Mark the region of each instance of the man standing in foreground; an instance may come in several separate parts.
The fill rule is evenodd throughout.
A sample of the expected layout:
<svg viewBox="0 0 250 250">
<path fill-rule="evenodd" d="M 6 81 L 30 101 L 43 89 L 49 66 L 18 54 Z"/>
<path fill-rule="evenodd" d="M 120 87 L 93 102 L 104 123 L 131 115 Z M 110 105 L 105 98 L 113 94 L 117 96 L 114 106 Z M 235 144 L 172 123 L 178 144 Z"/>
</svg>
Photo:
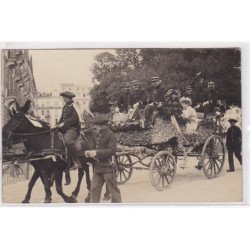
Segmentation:
<svg viewBox="0 0 250 250">
<path fill-rule="evenodd" d="M 237 122 L 237 120 L 233 119 L 229 119 L 230 126 L 227 132 L 226 140 L 226 144 L 228 151 L 229 170 L 226 171 L 229 172 L 234 172 L 234 162 L 233 155 L 234 153 L 236 157 L 239 161 L 242 166 L 241 146 L 242 140 L 242 133 L 240 128 L 235 125 Z"/>
<path fill-rule="evenodd" d="M 108 119 L 104 116 L 100 115 L 93 118 L 92 122 L 96 127 L 97 131 L 97 135 L 95 147 L 95 150 L 90 150 L 85 152 L 86 157 L 90 157 L 95 158 L 94 167 L 94 173 L 91 185 L 90 192 L 90 203 L 99 203 L 102 189 L 104 183 L 106 183 L 108 189 L 111 195 L 111 201 L 114 203 L 121 203 L 121 196 L 120 191 L 117 184 L 116 177 L 115 167 L 112 163 L 112 159 L 116 151 L 117 145 L 116 137 L 111 130 L 107 127 Z"/>
</svg>

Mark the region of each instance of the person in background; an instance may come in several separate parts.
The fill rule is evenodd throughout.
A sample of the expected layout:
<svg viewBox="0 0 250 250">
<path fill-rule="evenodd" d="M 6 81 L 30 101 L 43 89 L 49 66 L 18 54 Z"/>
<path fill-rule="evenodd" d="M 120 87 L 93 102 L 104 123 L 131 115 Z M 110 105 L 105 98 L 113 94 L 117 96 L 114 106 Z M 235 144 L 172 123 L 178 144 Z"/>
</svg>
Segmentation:
<svg viewBox="0 0 250 250">
<path fill-rule="evenodd" d="M 206 100 L 202 105 L 204 113 L 204 120 L 207 117 L 208 113 L 213 113 L 215 107 L 216 107 L 218 96 L 218 91 L 217 91 L 215 83 L 213 81 L 209 81 L 207 84 L 207 88 L 204 90 L 203 97 L 204 95 L 203 99 Z"/>
<path fill-rule="evenodd" d="M 107 188 L 111 195 L 111 201 L 115 203 L 121 203 L 121 195 L 116 179 L 116 173 L 115 166 L 112 162 L 112 158 L 113 158 L 117 148 L 117 143 L 116 138 L 113 132 L 107 127 L 108 120 L 104 115 L 100 115 L 93 118 L 91 122 L 96 128 L 97 132 L 97 137 L 95 138 L 96 142 L 94 150 L 85 151 L 86 157 L 90 157 L 95 159 L 93 166 L 94 168 L 94 173 L 91 185 L 90 192 L 90 203 L 99 203 L 102 189 L 104 183 L 106 183 Z"/>
<path fill-rule="evenodd" d="M 132 103 L 131 96 L 131 91 L 130 87 L 131 87 L 129 82 L 125 82 L 127 83 L 124 83 L 123 89 L 120 97 L 117 103 L 117 105 L 119 109 L 120 112 L 124 112 L 127 113 L 129 109 L 130 109 L 132 104 L 131 101 Z"/>
<path fill-rule="evenodd" d="M 164 101 L 164 96 L 166 92 L 166 90 L 162 85 L 162 81 L 158 78 L 160 77 L 151 77 L 150 81 L 150 85 L 148 89 L 149 96 L 148 97 L 148 103 L 146 107 L 145 108 L 145 124 L 147 128 L 151 128 L 153 127 L 157 111 L 157 107 L 163 103 Z"/>
<path fill-rule="evenodd" d="M 226 139 L 226 145 L 228 152 L 229 170 L 226 171 L 229 172 L 233 172 L 235 171 L 234 164 L 234 160 L 233 158 L 235 153 L 235 156 L 239 161 L 242 166 L 241 146 L 242 144 L 242 134 L 241 130 L 237 125 L 236 127 L 237 120 L 235 119 L 229 119 L 230 126 L 227 132 Z"/>
</svg>

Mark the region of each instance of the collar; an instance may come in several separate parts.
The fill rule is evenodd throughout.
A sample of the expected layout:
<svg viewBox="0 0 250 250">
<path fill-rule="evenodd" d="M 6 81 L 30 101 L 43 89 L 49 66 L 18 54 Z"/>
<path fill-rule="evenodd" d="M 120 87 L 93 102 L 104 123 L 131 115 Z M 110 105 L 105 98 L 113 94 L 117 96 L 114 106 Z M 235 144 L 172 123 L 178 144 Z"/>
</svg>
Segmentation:
<svg viewBox="0 0 250 250">
<path fill-rule="evenodd" d="M 109 130 L 106 126 L 104 129 L 103 127 L 103 129 L 99 131 L 98 135 L 106 132 Z"/>
<path fill-rule="evenodd" d="M 69 102 L 64 105 L 67 106 L 71 107 L 73 105 L 74 101 L 73 100 Z"/>
</svg>

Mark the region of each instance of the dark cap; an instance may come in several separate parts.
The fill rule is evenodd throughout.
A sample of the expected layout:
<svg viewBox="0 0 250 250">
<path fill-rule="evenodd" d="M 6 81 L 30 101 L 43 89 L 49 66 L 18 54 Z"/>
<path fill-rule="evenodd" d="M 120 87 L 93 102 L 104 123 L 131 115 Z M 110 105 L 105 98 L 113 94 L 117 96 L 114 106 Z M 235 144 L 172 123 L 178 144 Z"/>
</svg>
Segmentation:
<svg viewBox="0 0 250 250">
<path fill-rule="evenodd" d="M 59 95 L 61 96 L 71 98 L 71 99 L 75 97 L 75 94 L 71 93 L 73 92 L 65 91 L 67 92 L 63 92 Z"/>
<path fill-rule="evenodd" d="M 151 77 L 150 81 L 152 82 L 156 82 L 159 81 L 159 77 L 153 76 L 155 77 Z"/>
<path fill-rule="evenodd" d="M 90 123 L 92 123 L 96 125 L 107 125 L 107 124 L 109 121 L 107 117 L 103 115 L 98 115 L 100 116 L 96 116 L 91 119 L 90 118 Z"/>
<path fill-rule="evenodd" d="M 237 120 L 232 118 L 227 121 L 231 123 L 232 122 L 237 123 Z"/>
</svg>

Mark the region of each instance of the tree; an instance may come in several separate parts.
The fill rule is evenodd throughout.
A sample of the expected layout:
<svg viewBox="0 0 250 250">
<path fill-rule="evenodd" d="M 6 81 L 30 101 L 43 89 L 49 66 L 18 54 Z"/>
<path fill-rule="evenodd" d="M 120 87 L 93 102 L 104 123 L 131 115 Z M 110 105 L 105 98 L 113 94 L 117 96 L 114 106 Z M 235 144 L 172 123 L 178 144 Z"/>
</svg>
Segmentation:
<svg viewBox="0 0 250 250">
<path fill-rule="evenodd" d="M 96 110 L 104 113 L 109 112 L 110 103 L 117 101 L 122 94 L 121 90 L 124 83 L 135 79 L 139 81 L 145 89 L 148 87 L 151 76 L 159 76 L 166 88 L 175 86 L 181 90 L 185 85 L 190 84 L 194 85 L 196 90 L 196 95 L 202 95 L 202 92 L 206 86 L 207 82 L 211 80 L 215 82 L 217 87 L 225 97 L 228 104 L 234 103 L 240 105 L 241 103 L 241 77 L 240 64 L 241 56 L 240 49 L 236 48 L 208 49 L 181 49 L 117 49 L 113 52 L 103 52 L 98 55 L 92 69 L 95 86 L 90 93 L 92 98 L 91 105 L 92 112 Z"/>
</svg>

